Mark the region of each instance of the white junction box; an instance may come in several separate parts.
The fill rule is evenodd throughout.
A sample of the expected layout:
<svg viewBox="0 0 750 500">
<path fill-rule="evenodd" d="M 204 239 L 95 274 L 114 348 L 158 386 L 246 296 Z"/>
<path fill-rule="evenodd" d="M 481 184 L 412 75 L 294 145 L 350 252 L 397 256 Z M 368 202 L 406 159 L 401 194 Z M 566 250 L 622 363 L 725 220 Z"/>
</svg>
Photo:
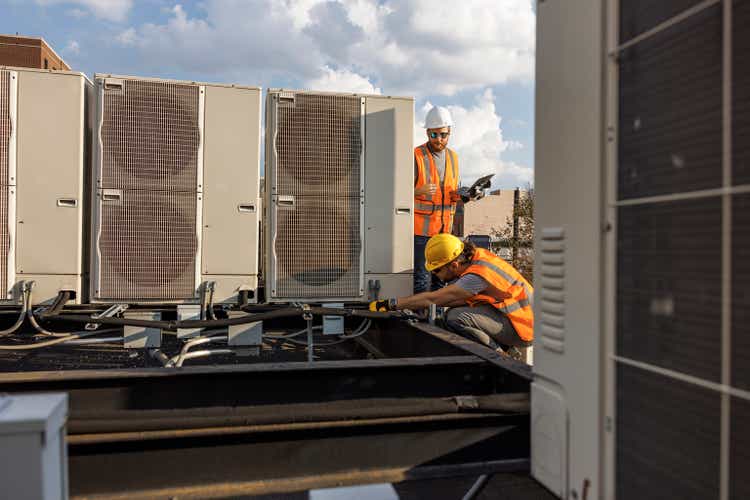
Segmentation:
<svg viewBox="0 0 750 500">
<path fill-rule="evenodd" d="M 254 322 L 228 326 L 228 346 L 237 346 L 256 347 L 262 345 L 263 321 Z M 229 319 L 247 316 L 247 313 L 239 311 L 227 311 Z"/>
<path fill-rule="evenodd" d="M 66 393 L 0 396 L 0 481 L 2 498 L 18 500 L 55 500 L 68 498 L 67 469 L 67 451 L 65 439 L 68 404 Z"/>
</svg>

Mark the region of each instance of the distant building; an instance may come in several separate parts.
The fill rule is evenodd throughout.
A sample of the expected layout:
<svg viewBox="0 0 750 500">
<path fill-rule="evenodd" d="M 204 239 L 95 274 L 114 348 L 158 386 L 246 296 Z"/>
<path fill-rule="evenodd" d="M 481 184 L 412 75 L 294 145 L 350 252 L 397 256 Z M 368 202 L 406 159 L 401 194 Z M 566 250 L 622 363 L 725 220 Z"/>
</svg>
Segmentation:
<svg viewBox="0 0 750 500">
<path fill-rule="evenodd" d="M 32 37 L 8 35 L 0 35 L 0 66 L 6 66 L 23 67 L 56 70 L 70 70 L 70 68 L 60 56 L 48 45 L 44 39 L 37 37 Z"/>
</svg>

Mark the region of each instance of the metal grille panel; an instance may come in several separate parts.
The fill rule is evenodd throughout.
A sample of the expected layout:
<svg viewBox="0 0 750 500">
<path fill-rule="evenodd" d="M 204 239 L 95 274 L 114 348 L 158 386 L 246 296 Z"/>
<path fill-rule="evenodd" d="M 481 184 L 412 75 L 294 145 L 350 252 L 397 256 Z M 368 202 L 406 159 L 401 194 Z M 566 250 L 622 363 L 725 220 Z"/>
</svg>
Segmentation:
<svg viewBox="0 0 750 500">
<path fill-rule="evenodd" d="M 276 137 L 277 163 L 276 182 L 277 194 L 294 195 L 359 196 L 360 192 L 361 160 L 361 99 L 357 97 L 329 95 L 297 94 L 293 105 L 281 104 L 278 109 L 278 132 Z"/>
<path fill-rule="evenodd" d="M 722 27 L 721 6 L 715 6 L 623 51 L 620 56 L 619 135 L 619 164 L 618 187 L 620 199 L 631 198 L 720 187 L 722 180 L 721 160 L 722 130 Z"/>
<path fill-rule="evenodd" d="M 617 412 L 616 425 L 617 453 L 616 464 L 617 486 L 616 497 L 620 499 L 719 498 L 720 428 L 720 396 L 718 392 L 644 371 L 637 368 L 620 365 L 617 370 Z"/>
<path fill-rule="evenodd" d="M 196 255 L 198 247 L 196 227 L 197 194 L 187 192 L 123 191 L 121 202 L 102 202 L 102 221 L 99 247 L 101 254 L 100 266 L 101 286 L 99 297 L 105 299 L 147 299 L 176 300 L 193 298 L 195 294 Z"/>
<path fill-rule="evenodd" d="M 13 132 L 10 113 L 10 71 L 0 70 L 0 299 L 5 298 L 8 287 L 8 256 L 10 249 L 9 222 L 9 198 L 8 185 L 10 150 L 10 139 Z"/>
<path fill-rule="evenodd" d="M 5 70 L 0 70 L 0 185 L 7 185 L 8 181 L 9 158 L 10 154 L 10 140 L 12 132 L 11 128 L 10 103 L 10 72 Z"/>
<path fill-rule="evenodd" d="M 701 2 L 703 0 L 621 0 L 620 5 L 620 43 L 624 43 L 636 36 L 651 29 Z"/>
<path fill-rule="evenodd" d="M 719 382 L 721 373 L 721 351 L 715 347 L 721 343 L 721 283 L 716 277 L 721 275 L 721 247 L 715 243 L 721 240 L 721 198 L 716 197 L 693 200 L 620 207 L 618 213 L 619 224 L 617 270 L 617 351 L 619 355 Z"/>
<path fill-rule="evenodd" d="M 193 191 L 197 190 L 198 154 L 200 141 L 199 116 L 199 86 L 125 79 L 120 86 L 105 87 L 101 129 L 102 155 L 101 187 L 107 188 Z"/>
<path fill-rule="evenodd" d="M 750 184 L 750 29 L 750 2 L 744 1 L 737 1 L 733 3 L 732 68 L 732 126 L 733 138 L 732 142 L 733 150 L 733 162 L 734 184 Z"/>
<path fill-rule="evenodd" d="M 355 298 L 361 296 L 361 216 L 363 197 L 360 183 L 362 172 L 361 155 L 362 151 L 361 98 L 352 96 L 296 94 L 293 102 L 277 102 L 275 195 L 294 197 L 294 208 L 280 208 L 274 202 L 275 220 L 274 254 L 275 258 L 275 283 L 270 283 L 273 297 L 294 299 Z"/>
<path fill-rule="evenodd" d="M 327 297 L 334 298 L 360 296 L 360 259 L 361 247 L 359 230 L 360 224 L 360 198 L 299 197 L 296 203 L 296 210 L 278 210 L 278 228 L 275 245 L 277 272 L 276 295 L 280 297 L 309 298 Z"/>
</svg>

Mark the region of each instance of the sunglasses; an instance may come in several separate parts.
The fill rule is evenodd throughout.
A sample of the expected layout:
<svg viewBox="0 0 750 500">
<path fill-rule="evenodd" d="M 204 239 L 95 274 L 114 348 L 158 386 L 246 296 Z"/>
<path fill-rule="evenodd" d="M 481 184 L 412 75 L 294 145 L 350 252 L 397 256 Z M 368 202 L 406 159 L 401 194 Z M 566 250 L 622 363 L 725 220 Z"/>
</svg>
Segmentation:
<svg viewBox="0 0 750 500">
<path fill-rule="evenodd" d="M 450 132 L 429 132 L 429 136 L 431 139 L 435 139 L 439 137 L 443 139 L 449 138 Z"/>
</svg>

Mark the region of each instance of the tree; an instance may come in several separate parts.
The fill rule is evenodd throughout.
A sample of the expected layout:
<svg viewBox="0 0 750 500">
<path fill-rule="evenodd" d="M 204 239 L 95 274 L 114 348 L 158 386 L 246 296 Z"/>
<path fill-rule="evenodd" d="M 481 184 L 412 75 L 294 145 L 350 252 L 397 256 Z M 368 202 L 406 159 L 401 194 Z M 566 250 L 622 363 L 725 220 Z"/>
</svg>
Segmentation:
<svg viewBox="0 0 750 500">
<path fill-rule="evenodd" d="M 494 231 L 494 235 L 499 239 L 500 247 L 509 249 L 509 262 L 531 283 L 533 278 L 534 256 L 533 247 L 534 225 L 533 211 L 534 205 L 534 190 L 529 186 L 526 191 L 516 189 L 514 193 L 514 205 L 513 216 L 507 218 L 504 227 Z"/>
</svg>

